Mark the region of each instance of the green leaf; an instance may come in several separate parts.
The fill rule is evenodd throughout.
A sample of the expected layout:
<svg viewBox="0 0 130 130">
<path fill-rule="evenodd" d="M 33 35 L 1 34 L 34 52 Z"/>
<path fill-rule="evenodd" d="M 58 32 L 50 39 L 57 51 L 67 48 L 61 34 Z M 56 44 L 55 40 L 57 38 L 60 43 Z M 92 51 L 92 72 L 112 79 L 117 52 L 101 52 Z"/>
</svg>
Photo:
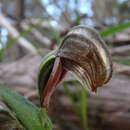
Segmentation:
<svg viewBox="0 0 130 130">
<path fill-rule="evenodd" d="M 119 25 L 112 27 L 111 27 L 104 31 L 100 32 L 100 36 L 103 37 L 107 37 L 108 36 L 116 33 L 128 28 L 130 28 L 130 22 L 126 23 L 120 24 Z"/>
<path fill-rule="evenodd" d="M 87 98 L 87 94 L 85 88 L 83 87 L 82 86 L 80 90 L 79 88 L 79 84 L 77 82 L 73 81 L 73 85 L 74 85 L 76 89 L 75 97 L 74 96 L 73 94 L 72 96 L 72 94 L 66 83 L 63 83 L 63 84 L 65 91 L 71 102 L 75 113 L 78 118 L 79 118 L 80 122 L 81 125 L 83 129 L 87 129 L 88 125 L 87 114 L 87 106 L 86 102 Z M 77 100 L 75 102 L 75 98 L 76 97 Z"/>
<path fill-rule="evenodd" d="M 80 25 L 80 20 L 81 22 L 80 18 L 81 20 L 80 15 L 80 14 L 78 10 L 75 10 L 76 17 L 76 21 L 75 19 L 76 23 L 75 21 L 76 25 Z"/>
<path fill-rule="evenodd" d="M 86 129 L 88 125 L 87 122 L 88 124 L 87 117 L 87 104 L 86 103 L 87 95 L 86 91 L 84 87 L 82 87 L 80 99 L 79 98 L 80 102 L 80 105 L 81 109 L 80 107 L 81 113 L 81 118 L 82 122 L 81 120 L 82 124 L 82 126 L 85 130 Z"/>
<path fill-rule="evenodd" d="M 6 106 L 8 105 L 6 105 L 2 102 L 0 102 L 0 130 L 15 130 L 13 129 L 23 130 L 23 129 L 18 121 L 13 114 L 13 112 L 11 112 L 11 110 Z"/>
<path fill-rule="evenodd" d="M 74 109 L 74 111 L 76 115 L 76 116 L 80 118 L 80 114 L 79 107 L 75 102 L 74 96 L 71 94 L 71 92 L 68 87 L 66 83 L 63 83 L 63 86 L 65 91 L 71 102 Z"/>
<path fill-rule="evenodd" d="M 122 61 L 115 61 L 118 63 L 128 66 L 130 66 L 130 60 L 126 60 Z"/>
<path fill-rule="evenodd" d="M 0 86 L 0 95 L 3 99 L 14 112 L 15 113 L 17 118 L 27 130 L 44 130 L 41 120 L 40 111 L 38 107 L 37 107 L 29 101 L 22 96 L 18 94 L 9 88 L 2 86 Z"/>
</svg>

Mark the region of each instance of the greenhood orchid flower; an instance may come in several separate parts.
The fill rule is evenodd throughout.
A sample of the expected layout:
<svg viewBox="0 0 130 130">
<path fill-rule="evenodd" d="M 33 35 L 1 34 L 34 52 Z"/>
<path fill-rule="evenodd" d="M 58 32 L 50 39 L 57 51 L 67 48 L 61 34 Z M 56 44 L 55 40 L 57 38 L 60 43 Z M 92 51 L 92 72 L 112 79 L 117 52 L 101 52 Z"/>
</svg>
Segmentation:
<svg viewBox="0 0 130 130">
<path fill-rule="evenodd" d="M 108 82 L 112 75 L 112 62 L 107 48 L 105 43 L 104 42 L 95 30 L 90 28 L 89 27 L 80 25 L 75 27 L 71 29 L 65 37 L 62 43 L 58 49 L 53 51 L 49 53 L 43 58 L 43 62 L 41 64 L 38 76 L 38 85 L 40 97 L 40 100 L 41 106 L 48 108 L 50 98 L 53 93 L 58 85 L 59 85 L 69 70 L 70 71 L 76 76 L 76 77 L 83 86 L 90 92 L 96 92 L 97 88 Z"/>
</svg>

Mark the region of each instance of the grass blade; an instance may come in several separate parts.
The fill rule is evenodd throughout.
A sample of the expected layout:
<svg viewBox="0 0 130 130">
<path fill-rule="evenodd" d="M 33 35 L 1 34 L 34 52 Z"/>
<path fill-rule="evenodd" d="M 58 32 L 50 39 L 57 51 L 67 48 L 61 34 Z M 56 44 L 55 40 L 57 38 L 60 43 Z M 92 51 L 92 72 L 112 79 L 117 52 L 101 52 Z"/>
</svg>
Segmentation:
<svg viewBox="0 0 130 130">
<path fill-rule="evenodd" d="M 80 103 L 81 113 L 81 117 L 83 129 L 86 129 L 87 127 L 87 103 L 86 105 L 87 94 L 85 88 L 82 88 L 81 93 Z"/>
<path fill-rule="evenodd" d="M 64 89 L 71 102 L 74 109 L 75 114 L 80 118 L 80 113 L 78 105 L 76 104 L 74 98 L 69 89 L 66 83 L 63 83 Z"/>
<path fill-rule="evenodd" d="M 130 22 L 126 23 L 125 23 L 117 25 L 118 26 L 111 27 L 104 31 L 100 32 L 100 36 L 102 37 L 106 37 L 110 35 L 112 35 L 125 29 L 130 28 Z"/>
</svg>

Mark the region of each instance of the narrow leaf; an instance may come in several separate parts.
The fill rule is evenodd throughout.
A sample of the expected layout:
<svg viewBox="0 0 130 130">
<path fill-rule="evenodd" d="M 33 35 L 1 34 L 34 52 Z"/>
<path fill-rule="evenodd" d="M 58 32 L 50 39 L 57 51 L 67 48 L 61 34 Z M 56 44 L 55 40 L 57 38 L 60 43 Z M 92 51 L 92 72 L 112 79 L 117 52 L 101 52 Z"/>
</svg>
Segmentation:
<svg viewBox="0 0 130 130">
<path fill-rule="evenodd" d="M 128 28 L 130 28 L 130 22 L 126 23 L 125 23 L 112 27 L 111 27 L 104 31 L 100 32 L 100 36 L 103 37 L 107 37 L 108 36 L 116 33 Z"/>
<path fill-rule="evenodd" d="M 13 129 L 23 130 L 23 129 L 18 121 L 13 114 L 13 112 L 11 112 L 11 110 L 2 102 L 0 102 L 0 130 L 15 130 Z"/>
<path fill-rule="evenodd" d="M 41 122 L 40 111 L 36 106 L 22 96 L 21 96 L 12 90 L 6 87 L 2 86 L 0 86 L 0 95 L 3 99 L 15 113 L 17 118 L 18 118 L 18 119 L 27 130 L 44 130 L 44 129 Z"/>
</svg>

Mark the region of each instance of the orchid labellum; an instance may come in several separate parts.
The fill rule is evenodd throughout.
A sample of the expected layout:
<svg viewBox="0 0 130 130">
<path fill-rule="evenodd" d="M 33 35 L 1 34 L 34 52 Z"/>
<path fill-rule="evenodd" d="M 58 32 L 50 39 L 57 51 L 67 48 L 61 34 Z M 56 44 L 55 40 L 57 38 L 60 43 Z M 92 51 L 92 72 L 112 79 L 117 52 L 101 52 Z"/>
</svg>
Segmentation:
<svg viewBox="0 0 130 130">
<path fill-rule="evenodd" d="M 48 108 L 50 98 L 53 93 L 58 85 L 59 85 L 65 76 L 68 71 L 71 71 L 76 77 L 83 86 L 90 92 L 96 92 L 98 86 L 99 87 L 108 82 L 111 77 L 112 73 L 112 62 L 107 48 L 104 42 L 95 30 L 90 28 L 86 26 L 81 26 L 81 25 L 75 27 L 71 29 L 65 37 L 62 43 L 58 49 L 53 51 L 46 55 L 43 59 L 43 61 L 40 67 L 38 78 L 38 85 L 40 97 L 41 106 Z"/>
</svg>

